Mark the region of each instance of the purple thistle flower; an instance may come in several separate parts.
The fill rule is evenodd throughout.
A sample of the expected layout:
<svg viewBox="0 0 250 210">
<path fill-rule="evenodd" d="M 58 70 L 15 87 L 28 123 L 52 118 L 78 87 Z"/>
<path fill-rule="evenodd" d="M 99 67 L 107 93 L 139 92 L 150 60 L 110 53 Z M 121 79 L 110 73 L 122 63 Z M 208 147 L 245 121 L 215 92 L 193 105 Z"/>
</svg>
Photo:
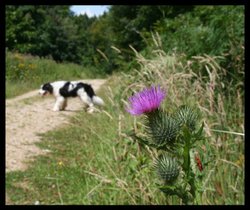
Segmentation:
<svg viewBox="0 0 250 210">
<path fill-rule="evenodd" d="M 166 95 L 165 91 L 161 90 L 159 84 L 158 87 L 154 87 L 154 86 L 145 89 L 140 92 L 137 93 L 129 98 L 130 106 L 125 110 L 128 112 L 132 115 L 140 115 L 142 114 L 151 112 L 157 109 L 159 109 L 158 108 L 165 97 Z"/>
</svg>

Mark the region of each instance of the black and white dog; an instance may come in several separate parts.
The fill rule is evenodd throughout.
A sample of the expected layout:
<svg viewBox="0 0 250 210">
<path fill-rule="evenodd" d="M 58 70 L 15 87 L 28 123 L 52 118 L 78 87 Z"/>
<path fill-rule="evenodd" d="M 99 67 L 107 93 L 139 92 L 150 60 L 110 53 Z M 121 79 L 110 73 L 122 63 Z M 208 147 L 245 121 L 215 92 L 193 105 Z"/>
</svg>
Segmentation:
<svg viewBox="0 0 250 210">
<path fill-rule="evenodd" d="M 67 81 L 55 81 L 55 82 L 43 84 L 39 90 L 39 94 L 43 96 L 46 95 L 51 94 L 55 96 L 56 102 L 54 106 L 53 111 L 56 111 L 65 110 L 65 109 L 67 105 L 67 98 L 70 97 L 79 97 L 87 109 L 88 112 L 93 112 L 94 110 L 94 105 L 96 105 L 103 106 L 104 104 L 103 100 L 100 97 L 96 96 L 96 95 L 91 85 L 82 82 L 74 81 L 71 82 Z"/>
</svg>

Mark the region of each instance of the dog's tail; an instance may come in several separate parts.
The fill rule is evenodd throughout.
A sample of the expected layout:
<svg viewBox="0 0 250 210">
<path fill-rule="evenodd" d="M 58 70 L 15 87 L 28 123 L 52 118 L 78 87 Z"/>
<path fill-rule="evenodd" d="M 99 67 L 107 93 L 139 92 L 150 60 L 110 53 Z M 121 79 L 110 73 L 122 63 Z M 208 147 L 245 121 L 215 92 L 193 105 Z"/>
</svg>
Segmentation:
<svg viewBox="0 0 250 210">
<path fill-rule="evenodd" d="M 92 99 L 92 100 L 95 105 L 104 106 L 104 101 L 98 96 L 94 95 Z"/>
</svg>

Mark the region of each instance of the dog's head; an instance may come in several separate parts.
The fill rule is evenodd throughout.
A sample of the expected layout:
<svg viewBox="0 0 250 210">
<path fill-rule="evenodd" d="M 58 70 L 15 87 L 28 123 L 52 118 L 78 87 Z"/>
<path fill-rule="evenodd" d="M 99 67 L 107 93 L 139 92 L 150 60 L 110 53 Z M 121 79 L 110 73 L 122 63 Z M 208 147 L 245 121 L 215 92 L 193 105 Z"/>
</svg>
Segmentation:
<svg viewBox="0 0 250 210">
<path fill-rule="evenodd" d="M 50 83 L 46 83 L 46 84 L 41 85 L 39 92 L 40 95 L 44 96 L 50 94 L 54 93 L 53 92 L 53 87 Z"/>
</svg>

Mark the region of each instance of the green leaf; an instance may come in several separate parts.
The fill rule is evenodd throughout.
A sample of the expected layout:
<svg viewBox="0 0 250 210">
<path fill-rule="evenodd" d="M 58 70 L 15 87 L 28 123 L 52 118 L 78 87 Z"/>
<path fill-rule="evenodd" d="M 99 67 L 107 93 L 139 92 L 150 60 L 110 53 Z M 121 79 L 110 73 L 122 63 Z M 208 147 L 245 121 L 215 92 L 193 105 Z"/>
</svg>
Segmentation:
<svg viewBox="0 0 250 210">
<path fill-rule="evenodd" d="M 168 195 L 178 195 L 180 194 L 176 191 L 176 187 L 174 186 L 165 185 L 158 188 L 160 189 L 160 190 Z"/>
<path fill-rule="evenodd" d="M 183 169 L 186 173 L 188 178 L 189 175 L 190 167 L 190 153 L 189 153 L 191 148 L 190 141 L 191 143 L 191 138 L 192 138 L 191 134 L 189 130 L 185 125 L 182 129 L 184 144 L 183 159 L 184 159 L 183 164 Z"/>
<path fill-rule="evenodd" d="M 132 133 L 131 131 L 128 135 L 132 138 L 136 140 L 143 145 L 146 145 L 150 147 L 158 148 L 158 145 L 148 142 L 150 141 L 145 140 L 142 138 L 138 136 L 132 131 Z"/>
<path fill-rule="evenodd" d="M 195 143 L 196 140 L 200 140 L 204 138 L 202 135 L 203 130 L 204 126 L 204 122 L 202 122 L 202 124 L 200 128 L 197 132 L 193 134 L 193 139 Z"/>
</svg>

